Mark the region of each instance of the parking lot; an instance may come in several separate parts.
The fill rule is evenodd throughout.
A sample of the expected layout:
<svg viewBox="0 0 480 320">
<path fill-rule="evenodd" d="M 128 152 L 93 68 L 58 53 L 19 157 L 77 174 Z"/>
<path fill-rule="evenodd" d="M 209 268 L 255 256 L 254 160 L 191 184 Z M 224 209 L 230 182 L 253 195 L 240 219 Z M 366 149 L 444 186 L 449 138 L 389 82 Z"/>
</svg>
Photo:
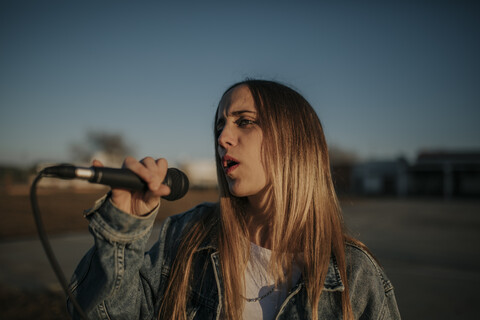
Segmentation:
<svg viewBox="0 0 480 320">
<path fill-rule="evenodd" d="M 407 199 L 363 199 L 342 199 L 342 206 L 347 226 L 352 234 L 367 244 L 383 266 L 394 285 L 401 314 L 404 319 L 472 319 L 478 316 L 477 307 L 480 303 L 480 295 L 477 290 L 480 284 L 480 202 L 475 200 Z M 58 290 L 59 286 L 36 236 L 0 241 L 0 285 L 31 290 L 40 290 L 45 289 Z M 67 234 L 57 234 L 51 237 L 52 245 L 68 279 L 84 252 L 91 246 L 92 240 L 86 232 L 72 232 Z M 153 233 L 154 238 L 158 233 L 157 228 Z"/>
</svg>

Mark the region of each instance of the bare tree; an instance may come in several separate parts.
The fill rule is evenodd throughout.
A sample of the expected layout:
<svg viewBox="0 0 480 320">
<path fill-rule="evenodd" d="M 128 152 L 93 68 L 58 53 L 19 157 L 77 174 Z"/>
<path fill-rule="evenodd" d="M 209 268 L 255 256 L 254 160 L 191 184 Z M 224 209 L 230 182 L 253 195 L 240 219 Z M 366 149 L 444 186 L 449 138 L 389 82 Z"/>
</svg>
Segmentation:
<svg viewBox="0 0 480 320">
<path fill-rule="evenodd" d="M 351 151 L 342 148 L 334 145 L 330 145 L 329 148 L 330 161 L 332 165 L 352 165 L 358 161 L 357 157 L 355 153 Z"/>
<path fill-rule="evenodd" d="M 106 165 L 111 166 L 119 166 L 127 155 L 131 155 L 133 153 L 133 149 L 129 146 L 127 144 L 122 134 L 102 131 L 88 131 L 85 138 L 85 142 L 73 142 L 70 147 L 72 156 L 75 162 L 90 163 L 93 159 L 97 159 L 101 161 Z"/>
</svg>

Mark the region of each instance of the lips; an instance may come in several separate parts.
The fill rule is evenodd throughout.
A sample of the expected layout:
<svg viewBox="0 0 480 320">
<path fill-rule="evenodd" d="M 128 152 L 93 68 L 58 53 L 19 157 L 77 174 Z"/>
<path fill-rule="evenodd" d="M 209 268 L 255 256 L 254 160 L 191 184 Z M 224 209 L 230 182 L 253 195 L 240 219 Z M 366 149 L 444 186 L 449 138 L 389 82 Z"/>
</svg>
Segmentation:
<svg viewBox="0 0 480 320">
<path fill-rule="evenodd" d="M 230 173 L 234 170 L 239 166 L 239 161 L 236 159 L 228 155 L 226 155 L 222 157 L 222 164 L 226 174 L 228 175 Z"/>
</svg>

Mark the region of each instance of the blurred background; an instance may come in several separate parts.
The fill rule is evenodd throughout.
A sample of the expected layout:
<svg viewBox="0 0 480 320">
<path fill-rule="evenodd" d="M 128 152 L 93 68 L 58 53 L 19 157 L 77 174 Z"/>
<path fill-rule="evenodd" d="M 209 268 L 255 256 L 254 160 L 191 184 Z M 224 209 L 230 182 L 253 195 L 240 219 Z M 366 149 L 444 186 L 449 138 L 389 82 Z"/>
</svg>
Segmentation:
<svg viewBox="0 0 480 320">
<path fill-rule="evenodd" d="M 469 319 L 474 317 L 480 296 L 475 289 L 480 285 L 480 149 L 480 5 L 478 1 L 282 1 L 62 1 L 4 0 L 0 2 L 0 274 L 0 319 L 66 319 L 63 296 L 38 241 L 28 200 L 29 186 L 38 169 L 59 162 L 88 166 L 94 157 L 111 166 L 120 166 L 125 155 L 162 157 L 188 173 L 193 188 L 183 200 L 164 204 L 158 223 L 167 216 L 217 198 L 213 143 L 213 117 L 220 96 L 231 84 L 249 78 L 276 80 L 295 88 L 313 105 L 323 124 L 330 150 L 334 178 L 349 230 L 373 249 L 394 284 L 401 313 L 405 319 Z M 83 182 L 45 179 L 39 184 L 40 206 L 54 248 L 68 278 L 91 242 L 82 214 L 106 189 Z"/>
</svg>

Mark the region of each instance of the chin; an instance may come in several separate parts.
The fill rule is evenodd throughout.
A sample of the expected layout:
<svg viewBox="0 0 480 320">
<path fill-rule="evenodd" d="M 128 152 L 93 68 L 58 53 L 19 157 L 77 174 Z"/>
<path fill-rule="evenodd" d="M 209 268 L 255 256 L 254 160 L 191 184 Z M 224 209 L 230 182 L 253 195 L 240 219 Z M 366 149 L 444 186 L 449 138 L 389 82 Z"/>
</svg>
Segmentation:
<svg viewBox="0 0 480 320">
<path fill-rule="evenodd" d="M 241 198 L 242 197 L 246 197 L 250 195 L 250 193 L 239 186 L 238 186 L 234 184 L 229 184 L 229 190 L 230 192 L 233 196 Z"/>
<path fill-rule="evenodd" d="M 230 193 L 234 196 L 239 198 L 247 196 L 245 194 L 237 190 L 230 188 L 229 189 Z"/>
<path fill-rule="evenodd" d="M 239 187 L 230 185 L 229 188 L 230 193 L 234 196 L 240 198 L 242 198 L 252 196 L 257 194 L 260 193 L 261 189 L 259 190 L 255 189 L 255 190 L 244 188 Z"/>
</svg>

